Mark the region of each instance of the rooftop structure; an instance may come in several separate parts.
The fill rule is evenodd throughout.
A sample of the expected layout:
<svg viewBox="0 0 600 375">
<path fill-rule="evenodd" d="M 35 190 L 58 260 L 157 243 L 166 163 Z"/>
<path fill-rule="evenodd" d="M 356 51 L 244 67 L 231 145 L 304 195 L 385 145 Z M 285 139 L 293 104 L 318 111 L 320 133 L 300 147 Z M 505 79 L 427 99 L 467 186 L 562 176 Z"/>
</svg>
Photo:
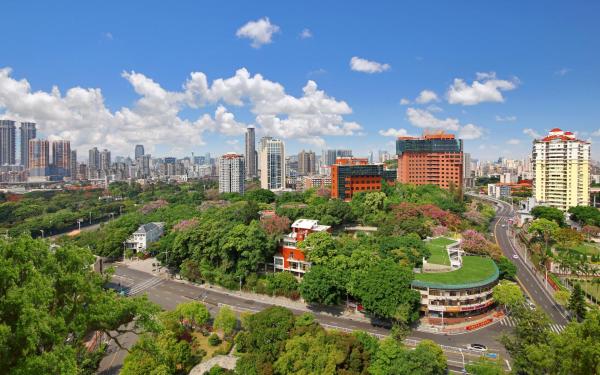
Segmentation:
<svg viewBox="0 0 600 375">
<path fill-rule="evenodd" d="M 445 318 L 445 324 L 460 323 L 489 311 L 493 306 L 492 290 L 499 278 L 499 271 L 494 261 L 490 258 L 475 256 L 464 256 L 459 241 L 441 237 L 427 241 L 427 246 L 431 253 L 430 259 L 424 260 L 423 273 L 416 273 L 412 285 L 413 289 L 418 290 L 421 295 L 421 309 L 430 324 L 444 324 Z"/>
</svg>

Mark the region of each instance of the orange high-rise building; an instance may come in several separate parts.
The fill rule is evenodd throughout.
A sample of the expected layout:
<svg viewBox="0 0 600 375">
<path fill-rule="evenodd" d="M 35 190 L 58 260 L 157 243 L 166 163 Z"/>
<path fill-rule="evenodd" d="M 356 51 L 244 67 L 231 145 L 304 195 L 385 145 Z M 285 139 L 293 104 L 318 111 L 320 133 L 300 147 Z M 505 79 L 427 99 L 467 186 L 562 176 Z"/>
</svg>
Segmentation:
<svg viewBox="0 0 600 375">
<path fill-rule="evenodd" d="M 385 169 L 383 164 L 369 164 L 368 158 L 338 157 L 334 165 L 331 166 L 331 197 L 346 200 L 351 200 L 354 194 L 360 192 L 380 191 L 383 180 L 390 181 L 394 181 L 396 177 L 395 171 Z"/>
<path fill-rule="evenodd" d="M 445 189 L 452 187 L 462 190 L 463 180 L 463 142 L 452 134 L 441 133 L 427 134 L 420 138 L 414 137 L 399 137 L 396 142 L 396 153 L 398 158 L 397 179 L 400 183 L 406 183 L 420 185 L 433 184 Z"/>
</svg>

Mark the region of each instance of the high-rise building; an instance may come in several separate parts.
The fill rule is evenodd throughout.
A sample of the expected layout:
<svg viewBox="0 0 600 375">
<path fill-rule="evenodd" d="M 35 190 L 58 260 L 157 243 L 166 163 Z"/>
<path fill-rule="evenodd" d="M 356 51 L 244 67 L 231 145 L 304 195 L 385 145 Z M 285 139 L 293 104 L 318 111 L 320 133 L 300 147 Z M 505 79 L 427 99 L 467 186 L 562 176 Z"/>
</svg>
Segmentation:
<svg viewBox="0 0 600 375">
<path fill-rule="evenodd" d="M 412 137 L 399 137 L 396 142 L 396 152 L 398 159 L 397 178 L 399 182 L 420 185 L 433 184 L 445 189 L 453 188 L 462 189 L 463 183 L 463 142 L 452 134 L 441 133 L 427 134 L 420 138 Z"/>
<path fill-rule="evenodd" d="M 28 167 L 29 145 L 29 140 L 36 138 L 36 124 L 31 122 L 21 122 L 20 127 L 20 163 L 26 170 Z"/>
<path fill-rule="evenodd" d="M 336 159 L 336 163 L 331 166 L 331 197 L 346 200 L 351 200 L 354 194 L 361 192 L 365 192 L 380 191 L 384 180 L 390 182 L 394 181 L 396 177 L 396 170 L 386 170 L 383 164 L 369 164 L 368 158 L 341 157 Z"/>
<path fill-rule="evenodd" d="M 245 174 L 246 168 L 244 155 L 233 153 L 226 153 L 219 158 L 219 193 L 237 193 L 244 194 Z"/>
<path fill-rule="evenodd" d="M 470 153 L 464 153 L 463 156 L 463 178 L 471 178 L 472 176 L 472 166 L 471 157 Z"/>
<path fill-rule="evenodd" d="M 73 180 L 77 178 L 78 171 L 77 164 L 77 151 L 75 150 L 71 150 L 70 163 L 70 176 Z"/>
<path fill-rule="evenodd" d="M 248 127 L 246 131 L 245 138 L 245 151 L 246 173 L 247 178 L 253 178 L 257 176 L 256 148 L 255 143 L 255 127 Z"/>
<path fill-rule="evenodd" d="M 0 165 L 15 165 L 16 143 L 15 145 L 16 137 L 16 132 L 15 121 L 9 120 L 0 120 Z"/>
<path fill-rule="evenodd" d="M 89 150 L 88 167 L 89 170 L 98 170 L 100 167 L 100 153 L 97 147 L 95 147 Z"/>
<path fill-rule="evenodd" d="M 29 163 L 29 176 L 36 177 L 42 177 L 51 175 L 50 166 L 50 149 L 48 140 L 38 139 L 31 139 L 29 142 L 29 153 L 28 157 Z"/>
<path fill-rule="evenodd" d="M 260 174 L 261 188 L 272 190 L 285 188 L 285 179 L 286 175 L 285 166 L 285 154 L 284 143 L 282 140 L 274 139 L 270 137 L 263 137 L 260 142 Z"/>
<path fill-rule="evenodd" d="M 56 140 L 52 142 L 52 166 L 54 169 L 54 174 L 60 177 L 70 176 L 71 162 L 70 160 L 71 158 L 70 141 L 66 140 Z"/>
<path fill-rule="evenodd" d="M 330 166 L 335 164 L 338 157 L 352 157 L 352 150 L 348 149 L 327 149 L 329 150 L 324 150 L 322 157 L 322 163 L 327 166 Z"/>
<path fill-rule="evenodd" d="M 100 162 L 99 169 L 105 171 L 106 171 L 110 170 L 111 164 L 111 152 L 107 149 L 105 149 L 100 152 Z"/>
<path fill-rule="evenodd" d="M 311 151 L 306 151 L 302 150 L 298 155 L 298 166 L 297 170 L 299 175 L 310 175 L 316 173 L 316 156 L 315 152 Z"/>
<path fill-rule="evenodd" d="M 139 144 L 135 146 L 135 158 L 136 160 L 145 154 L 144 150 L 144 146 L 140 144 Z"/>
<path fill-rule="evenodd" d="M 532 158 L 534 181 L 534 196 L 537 201 L 559 209 L 565 211 L 571 207 L 589 204 L 590 143 L 576 139 L 572 132 L 562 130 L 554 127 L 543 139 L 534 140 Z"/>
</svg>

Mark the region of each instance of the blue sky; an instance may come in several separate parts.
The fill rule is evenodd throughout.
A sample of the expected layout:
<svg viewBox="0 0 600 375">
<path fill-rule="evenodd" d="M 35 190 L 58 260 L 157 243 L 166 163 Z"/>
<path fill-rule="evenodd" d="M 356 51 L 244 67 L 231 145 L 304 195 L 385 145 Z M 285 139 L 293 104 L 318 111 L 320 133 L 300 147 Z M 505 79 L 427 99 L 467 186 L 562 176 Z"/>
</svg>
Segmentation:
<svg viewBox="0 0 600 375">
<path fill-rule="evenodd" d="M 130 2 L 11 2 L 2 4 L 3 24 L 0 40 L 0 110 L 8 118 L 36 120 L 43 136 L 70 138 L 81 153 L 92 145 L 113 149 L 116 154 L 133 154 L 134 143 L 141 142 L 156 155 L 243 151 L 243 127 L 255 123 L 259 133 L 285 137 L 288 153 L 326 147 L 353 148 L 358 155 L 383 149 L 393 151 L 394 134 L 420 135 L 426 128 L 446 129 L 465 136 L 465 150 L 477 158 L 522 157 L 530 150 L 532 137 L 555 127 L 575 131 L 582 139 L 600 140 L 600 30 L 598 2 L 478 2 L 474 1 L 352 2 L 228 2 L 224 1 Z M 203 78 L 191 79 L 191 72 L 202 72 L 210 90 L 181 88 L 187 81 L 203 83 Z M 422 90 L 433 91 L 427 103 L 415 103 Z M 215 79 L 232 79 L 221 88 L 212 84 Z M 592 147 L 594 158 L 600 157 L 600 150 Z M 311 79 L 319 88 L 306 84 Z M 243 67 L 249 74 L 237 73 Z"/>
</svg>

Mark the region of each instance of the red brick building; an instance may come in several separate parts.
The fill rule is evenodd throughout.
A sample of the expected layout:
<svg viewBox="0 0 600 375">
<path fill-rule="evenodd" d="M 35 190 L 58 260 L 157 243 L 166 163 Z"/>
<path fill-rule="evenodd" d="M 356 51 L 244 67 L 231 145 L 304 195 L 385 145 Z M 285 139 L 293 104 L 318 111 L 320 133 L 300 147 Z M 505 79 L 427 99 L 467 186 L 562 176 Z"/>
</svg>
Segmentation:
<svg viewBox="0 0 600 375">
<path fill-rule="evenodd" d="M 297 276 L 301 276 L 310 269 L 311 263 L 306 261 L 304 252 L 298 248 L 299 243 L 303 241 L 309 234 L 316 232 L 331 232 L 331 226 L 319 225 L 317 220 L 301 219 L 297 219 L 291 226 L 292 232 L 285 236 L 282 241 L 279 249 L 279 253 L 274 256 L 273 262 L 275 271 L 288 271 Z"/>
<path fill-rule="evenodd" d="M 341 157 L 336 159 L 336 163 L 331 166 L 331 197 L 346 200 L 351 200 L 353 195 L 358 192 L 380 191 L 383 180 L 392 182 L 396 179 L 396 174 L 394 170 L 386 170 L 383 164 L 369 164 L 367 158 Z"/>
<path fill-rule="evenodd" d="M 396 152 L 398 159 L 397 178 L 398 182 L 419 185 L 432 184 L 447 189 L 453 186 L 457 189 L 461 189 L 463 185 L 463 145 L 462 140 L 456 139 L 454 135 L 441 132 L 434 134 L 425 134 L 422 138 L 410 137 L 399 137 L 396 142 Z"/>
</svg>

